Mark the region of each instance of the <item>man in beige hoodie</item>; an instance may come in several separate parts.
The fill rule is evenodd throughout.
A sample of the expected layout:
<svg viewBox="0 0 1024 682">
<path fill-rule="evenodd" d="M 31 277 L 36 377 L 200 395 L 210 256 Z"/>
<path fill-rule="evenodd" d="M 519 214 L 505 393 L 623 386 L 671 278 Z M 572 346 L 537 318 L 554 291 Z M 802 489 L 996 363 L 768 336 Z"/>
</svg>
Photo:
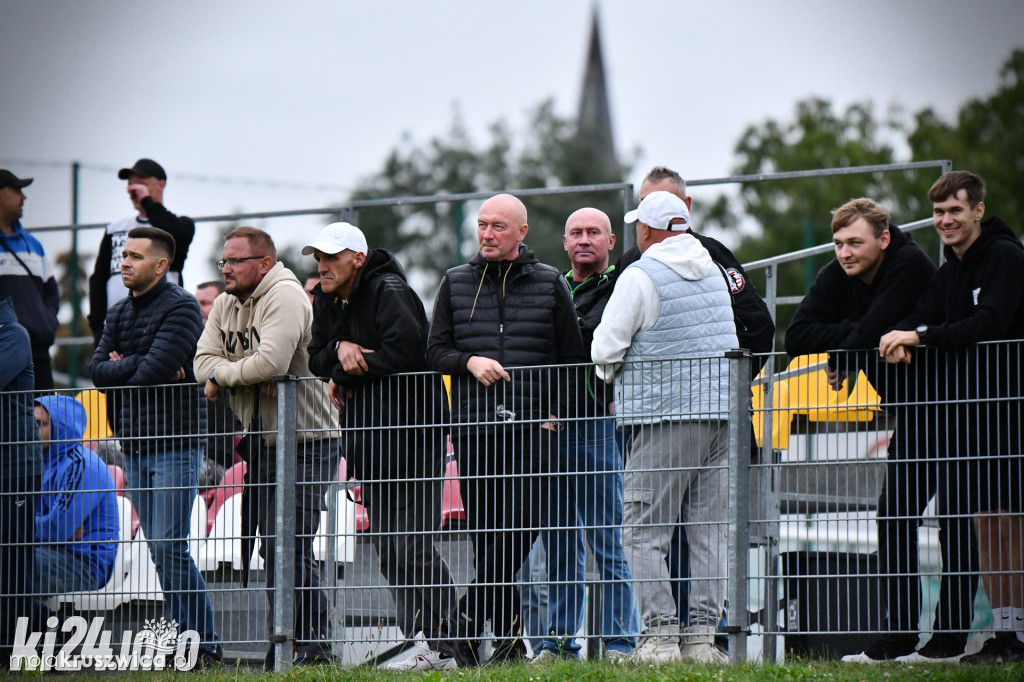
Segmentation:
<svg viewBox="0 0 1024 682">
<path fill-rule="evenodd" d="M 226 236 L 222 260 L 218 263 L 225 280 L 225 294 L 217 297 L 199 342 L 194 364 L 197 380 L 205 385 L 205 395 L 212 401 L 229 398 L 232 408 L 247 432 L 247 503 L 243 505 L 263 536 L 259 552 L 265 561 L 271 618 L 274 611 L 274 538 L 277 532 L 275 514 L 277 390 L 273 377 L 286 374 L 309 378 L 307 347 L 311 336 L 312 308 L 301 283 L 293 273 L 276 260 L 276 248 L 269 234 L 254 227 L 239 227 Z M 330 662 L 328 603 L 313 556 L 312 543 L 326 486 L 337 466 L 339 423 L 325 386 L 317 380 L 299 384 L 296 431 L 296 507 L 292 526 L 296 539 L 295 568 L 295 664 Z M 272 668 L 272 647 L 266 662 Z"/>
</svg>

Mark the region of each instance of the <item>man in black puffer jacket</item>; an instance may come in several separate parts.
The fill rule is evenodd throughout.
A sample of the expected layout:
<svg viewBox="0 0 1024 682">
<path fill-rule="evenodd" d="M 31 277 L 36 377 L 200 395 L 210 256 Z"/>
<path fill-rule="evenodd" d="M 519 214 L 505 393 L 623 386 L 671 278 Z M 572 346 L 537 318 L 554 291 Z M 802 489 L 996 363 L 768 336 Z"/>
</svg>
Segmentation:
<svg viewBox="0 0 1024 682">
<path fill-rule="evenodd" d="M 440 375 L 427 372 L 425 352 L 428 327 L 423 305 L 407 281 L 401 265 L 388 250 L 368 248 L 362 231 L 349 223 L 334 223 L 324 228 L 316 240 L 302 249 L 303 254 L 316 256 L 321 282 L 313 288 L 314 313 L 309 353 L 310 372 L 328 380 L 332 401 L 342 410 L 349 472 L 362 482 L 362 502 L 368 511 L 373 543 L 380 558 L 381 571 L 390 584 L 397 606 L 399 626 L 408 639 L 422 632 L 429 650 L 387 666 L 394 670 L 450 670 L 456 666 L 447 638 L 449 615 L 456 605 L 456 592 L 447 565 L 433 544 L 432 535 L 441 525 L 442 466 L 445 444 L 446 397 Z"/>
<path fill-rule="evenodd" d="M 123 249 L 122 277 L 130 295 L 110 308 L 90 368 L 93 382 L 100 388 L 129 387 L 123 391 L 107 390 L 108 407 L 125 456 L 125 467 L 132 499 L 156 566 L 169 616 L 178 623 L 179 633 L 194 629 L 200 636 L 200 664 L 205 664 L 222 658 L 205 583 L 189 552 L 187 539 L 191 509 L 197 493 L 199 468 L 206 431 L 206 400 L 196 381 L 192 361 L 203 325 L 198 301 L 189 293 L 166 279 L 175 248 L 173 236 L 157 227 L 132 228 Z"/>
<path fill-rule="evenodd" d="M 478 638 L 488 617 L 498 641 L 492 660 L 500 661 L 525 657 L 519 596 L 514 579 L 546 518 L 547 482 L 543 476 L 554 469 L 558 436 L 549 418 L 566 416 L 575 403 L 576 367 L 511 370 L 546 365 L 576 365 L 588 362 L 569 289 L 557 269 L 540 263 L 522 242 L 528 230 L 526 207 L 518 198 L 505 194 L 493 197 L 482 204 L 477 220 L 480 251 L 469 263 L 449 270 L 442 280 L 434 306 L 427 353 L 429 367 L 452 376 L 453 431 L 462 482 L 462 494 L 475 546 L 476 579 L 460 605 L 460 634 Z M 461 663 L 474 663 L 474 644 L 469 645 L 470 655 L 459 658 Z"/>
</svg>

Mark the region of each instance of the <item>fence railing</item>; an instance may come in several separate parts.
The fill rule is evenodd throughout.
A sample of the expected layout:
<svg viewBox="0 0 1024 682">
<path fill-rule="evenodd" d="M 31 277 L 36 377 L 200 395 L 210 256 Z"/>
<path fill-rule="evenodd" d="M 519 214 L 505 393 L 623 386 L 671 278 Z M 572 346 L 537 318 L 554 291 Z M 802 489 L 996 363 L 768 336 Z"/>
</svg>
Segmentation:
<svg viewBox="0 0 1024 682">
<path fill-rule="evenodd" d="M 994 518 L 1024 490 L 1019 343 L 984 344 L 959 354 L 919 348 L 910 367 L 879 364 L 868 353 L 850 354 L 847 384 L 837 392 L 827 385 L 819 356 L 794 360 L 790 371 L 749 383 L 749 355 L 668 360 L 656 368 L 664 401 L 651 411 L 619 392 L 613 418 L 593 405 L 564 399 L 578 368 L 518 368 L 499 394 L 455 379 L 451 414 L 439 419 L 408 421 L 428 412 L 421 388 L 430 375 L 402 375 L 397 387 L 402 419 L 350 405 L 338 428 L 305 423 L 322 382 L 278 376 L 275 419 L 264 420 L 262 446 L 219 421 L 199 391 L 179 386 L 85 392 L 77 397 L 89 422 L 82 431 L 53 426 L 45 460 L 61 457 L 84 468 L 81 440 L 102 454 L 110 479 L 91 478 L 62 503 L 51 489 L 55 479 L 34 479 L 26 494 L 5 477 L 0 501 L 6 510 L 19 499 L 44 513 L 104 499 L 102 510 L 5 544 L 3 550 L 35 553 L 35 586 L 2 596 L 27 611 L 23 636 L 46 632 L 50 612 L 62 623 L 101 617 L 112 647 L 151 624 L 176 620 L 180 629 L 218 635 L 227 657 L 290 666 L 295 653 L 324 652 L 348 666 L 404 657 L 412 639 L 473 643 L 478 657 L 507 654 L 509 637 L 594 659 L 660 627 L 714 624 L 732 661 L 857 652 L 879 634 L 956 631 L 974 648 L 990 626 L 979 577 L 973 517 Z M 41 578 L 38 573 L 69 553 L 89 557 L 89 589 L 47 590 L 44 580 L 73 584 L 71 567 Z M 720 396 L 678 379 L 700 364 L 709 365 Z M 165 568 L 184 559 L 194 564 L 202 583 Z M 1 566 L 7 580 L 30 564 L 6 562 Z M 1 445 L 9 459 L 15 448 L 39 446 L 24 440 Z M 51 425 L 67 417 L 50 397 Z M 208 597 L 213 624 L 206 621 L 201 604 Z M 459 402 L 488 408 L 469 415 Z M 74 639 L 50 640 L 51 653 Z M 520 390 L 544 385 L 557 388 L 546 393 Z M 40 657 L 47 645 L 41 637 L 32 647 Z"/>
</svg>

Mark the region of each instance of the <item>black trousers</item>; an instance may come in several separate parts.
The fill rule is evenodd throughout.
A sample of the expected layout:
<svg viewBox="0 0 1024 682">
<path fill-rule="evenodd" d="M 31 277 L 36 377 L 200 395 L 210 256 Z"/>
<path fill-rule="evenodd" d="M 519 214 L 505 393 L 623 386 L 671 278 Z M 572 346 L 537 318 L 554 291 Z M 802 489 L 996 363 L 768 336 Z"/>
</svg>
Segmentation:
<svg viewBox="0 0 1024 682">
<path fill-rule="evenodd" d="M 457 596 L 448 566 L 433 543 L 433 536 L 441 527 L 442 479 L 433 480 L 373 482 L 364 482 L 362 486 L 362 502 L 369 516 L 372 542 L 379 556 L 381 572 L 388 582 L 397 607 L 398 624 L 405 636 L 411 638 L 420 631 L 431 645 L 450 637 L 450 617 L 457 604 Z"/>
<path fill-rule="evenodd" d="M 333 439 L 319 439 L 314 441 L 298 442 L 296 448 L 296 500 L 293 521 L 280 531 L 295 534 L 294 570 L 295 574 L 294 621 L 295 641 L 299 646 L 329 639 L 329 602 L 322 586 L 320 575 L 313 553 L 313 541 L 324 503 L 324 495 L 338 464 L 338 441 Z M 269 605 L 268 632 L 273 632 L 273 620 L 275 604 L 275 561 L 274 539 L 278 531 L 276 520 L 276 448 L 268 448 L 263 455 L 254 458 L 248 463 L 247 480 L 255 504 L 261 540 L 259 554 L 264 560 L 267 579 L 267 592 Z"/>
<path fill-rule="evenodd" d="M 33 592 L 34 554 L 34 524 L 36 497 L 32 494 L 40 489 L 40 476 L 27 477 L 0 477 L 0 668 L 6 669 L 19 617 L 30 618 L 27 634 L 45 630 L 45 622 L 39 622 L 39 613 L 35 611 L 36 600 L 31 596 Z"/>
<path fill-rule="evenodd" d="M 975 536 L 964 498 L 956 492 L 958 482 L 962 481 L 964 462 L 958 458 L 954 434 L 948 430 L 955 427 L 951 408 L 940 405 L 902 407 L 896 410 L 897 425 L 889 444 L 886 477 L 879 499 L 877 514 L 879 550 L 879 568 L 886 577 L 888 592 L 888 628 L 895 631 L 916 633 L 919 629 L 921 594 L 919 570 L 918 532 L 926 506 L 933 496 L 938 496 L 939 534 L 943 567 L 934 630 L 952 633 L 966 643 L 973 617 L 973 605 L 980 567 Z"/>
<path fill-rule="evenodd" d="M 499 638 L 520 638 L 524 630 L 519 593 L 515 578 L 545 522 L 548 484 L 545 474 L 554 468 L 557 444 L 555 432 L 532 425 L 464 429 L 456 434 L 455 444 L 460 470 L 460 487 L 474 546 L 475 564 L 475 579 L 460 603 L 460 613 L 469 618 L 460 618 L 458 636 L 480 637 L 486 620 L 491 620 L 491 631 Z"/>
</svg>

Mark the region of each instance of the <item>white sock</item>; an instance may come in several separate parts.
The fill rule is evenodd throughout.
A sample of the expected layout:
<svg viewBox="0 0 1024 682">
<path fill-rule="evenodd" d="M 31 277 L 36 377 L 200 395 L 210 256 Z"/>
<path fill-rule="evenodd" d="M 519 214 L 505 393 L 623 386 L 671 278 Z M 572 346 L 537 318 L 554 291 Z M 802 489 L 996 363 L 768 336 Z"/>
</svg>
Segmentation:
<svg viewBox="0 0 1024 682">
<path fill-rule="evenodd" d="M 993 629 L 997 631 L 1010 631 L 1014 630 L 1013 625 L 1013 607 L 1006 606 L 1006 607 L 992 607 Z"/>
</svg>

